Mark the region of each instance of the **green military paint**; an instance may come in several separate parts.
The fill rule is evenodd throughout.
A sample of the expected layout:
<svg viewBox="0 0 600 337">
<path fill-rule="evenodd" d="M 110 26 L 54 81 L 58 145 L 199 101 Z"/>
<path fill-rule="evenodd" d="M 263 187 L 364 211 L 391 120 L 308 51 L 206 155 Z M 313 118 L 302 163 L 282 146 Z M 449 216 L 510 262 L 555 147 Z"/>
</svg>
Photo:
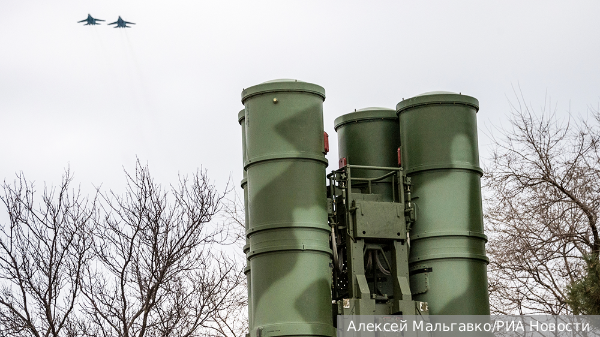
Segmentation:
<svg viewBox="0 0 600 337">
<path fill-rule="evenodd" d="M 397 116 L 395 110 L 386 108 L 366 108 L 335 118 L 334 127 L 338 136 L 338 150 L 340 158 L 346 158 L 346 163 L 350 165 L 358 165 L 388 167 L 398 167 L 397 150 L 400 145 L 400 139 Z M 392 184 L 385 182 L 372 183 L 372 193 L 381 195 L 384 201 L 391 201 L 393 197 Z M 367 178 L 373 178 L 381 175 L 382 171 L 354 169 L 352 174 L 356 177 Z"/>
<path fill-rule="evenodd" d="M 338 261 L 334 274 L 335 285 L 333 292 L 337 302 L 336 313 L 346 315 L 401 314 L 405 315 L 426 314 L 426 304 L 413 301 L 410 293 L 404 197 L 403 173 L 398 166 L 398 149 L 400 142 L 398 119 L 395 110 L 383 108 L 366 108 L 338 117 L 333 124 L 338 135 L 338 149 L 342 168 L 329 174 L 331 187 L 332 204 L 335 208 L 331 215 L 331 224 L 337 239 Z"/>
<path fill-rule="evenodd" d="M 248 314 L 249 322 L 252 322 L 252 298 L 250 290 L 251 288 L 251 282 L 250 265 L 248 259 L 248 255 L 250 248 L 249 242 L 246 235 L 246 243 L 243 248 L 243 252 L 247 255 L 247 264 L 244 270 L 247 279 L 248 297 Z M 244 192 L 244 210 L 245 218 L 244 222 L 245 226 L 245 232 L 247 232 L 249 223 L 248 214 L 248 201 L 247 178 L 247 173 L 245 168 L 243 171 L 243 178 L 241 182 L 241 187 Z M 243 162 L 244 168 L 247 161 L 246 150 L 246 143 L 245 120 L 245 109 L 242 109 L 238 114 L 238 122 L 242 128 L 242 142 Z M 249 326 L 249 330 L 251 330 L 251 326 Z"/>
<path fill-rule="evenodd" d="M 242 90 L 242 102 L 245 106 L 246 158 L 248 205 L 248 225 L 250 277 L 251 307 L 250 336 L 255 337 L 278 336 L 335 336 L 331 314 L 331 251 L 329 245 L 329 227 L 327 223 L 325 172 L 327 164 L 323 151 L 323 102 L 326 94 L 323 88 L 314 84 L 293 80 L 277 80 L 264 83 Z"/>
<path fill-rule="evenodd" d="M 469 96 L 447 92 L 432 92 L 401 101 L 395 106 L 399 116 L 402 151 L 402 163 L 406 173 L 413 181 L 413 200 L 416 205 L 416 220 L 410 233 L 411 243 L 409 262 L 411 274 L 411 288 L 414 299 L 428 302 L 431 315 L 489 315 L 489 304 L 486 269 L 488 260 L 485 255 L 486 237 L 483 233 L 482 209 L 480 179 L 482 172 L 479 166 L 476 117 L 479 106 L 477 99 Z"/>
</svg>

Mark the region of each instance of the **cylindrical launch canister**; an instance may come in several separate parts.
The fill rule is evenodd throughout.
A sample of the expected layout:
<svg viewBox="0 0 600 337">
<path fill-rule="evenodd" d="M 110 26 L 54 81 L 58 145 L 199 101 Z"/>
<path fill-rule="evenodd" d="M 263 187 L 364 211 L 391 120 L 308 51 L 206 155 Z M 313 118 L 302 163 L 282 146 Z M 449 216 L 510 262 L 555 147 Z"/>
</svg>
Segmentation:
<svg viewBox="0 0 600 337">
<path fill-rule="evenodd" d="M 242 128 L 242 141 L 243 163 L 244 167 L 243 174 L 243 178 L 241 182 L 241 187 L 244 193 L 244 210 L 245 218 L 244 222 L 245 226 L 245 233 L 247 233 L 248 229 L 249 222 L 248 217 L 248 201 L 247 178 L 247 173 L 245 167 L 247 161 L 246 148 L 245 116 L 245 109 L 242 109 L 238 114 L 238 122 Z M 247 279 L 248 297 L 248 314 L 249 322 L 252 322 L 252 299 L 250 291 L 251 287 L 250 265 L 247 257 L 246 265 L 244 271 Z M 249 248 L 250 250 L 249 242 L 246 235 L 246 243 L 242 249 L 248 258 Z M 249 332 L 253 329 L 249 324 Z"/>
<path fill-rule="evenodd" d="M 294 80 L 274 80 L 242 90 L 242 102 L 245 106 L 245 116 L 247 161 L 245 165 L 247 177 L 249 227 L 247 232 L 250 243 L 249 258 L 251 274 L 252 319 L 250 323 L 252 337 L 280 336 L 335 336 L 331 314 L 331 251 L 329 245 L 329 228 L 327 220 L 325 172 L 327 164 L 324 153 L 323 103 L 326 91 L 318 85 Z"/>
<path fill-rule="evenodd" d="M 334 126 L 338 136 L 338 151 L 340 160 L 345 158 L 345 163 L 352 165 L 357 165 L 387 167 L 398 167 L 397 153 L 400 142 L 398 119 L 395 110 L 384 108 L 365 108 L 341 116 L 335 119 Z M 376 182 L 372 184 L 372 193 L 382 195 L 382 201 L 392 201 L 394 193 L 392 184 L 386 182 Z M 354 177 L 367 178 L 373 178 L 383 175 L 386 171 L 353 169 L 352 173 Z"/>
<path fill-rule="evenodd" d="M 469 96 L 447 92 L 431 92 L 402 101 L 395 106 L 399 116 L 402 151 L 402 164 L 413 185 L 412 199 L 416 208 L 416 220 L 410 233 L 411 243 L 409 260 L 411 289 L 415 300 L 428 302 L 431 315 L 489 315 L 489 303 L 486 271 L 488 260 L 485 254 L 486 237 L 483 232 L 482 207 L 480 180 L 482 173 L 479 163 L 476 116 L 479 106 L 478 100 Z"/>
</svg>

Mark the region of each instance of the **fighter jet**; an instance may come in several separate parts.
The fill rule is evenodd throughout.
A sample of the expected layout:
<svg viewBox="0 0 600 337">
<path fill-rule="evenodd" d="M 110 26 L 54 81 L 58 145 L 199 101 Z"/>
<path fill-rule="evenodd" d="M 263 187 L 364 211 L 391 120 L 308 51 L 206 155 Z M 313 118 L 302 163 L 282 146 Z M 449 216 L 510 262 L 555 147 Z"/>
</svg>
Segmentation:
<svg viewBox="0 0 600 337">
<path fill-rule="evenodd" d="M 90 14 L 87 15 L 89 16 L 85 19 L 78 22 L 78 23 L 87 22 L 85 25 L 97 25 L 100 24 L 95 21 L 104 21 L 106 20 L 97 19 L 93 18 Z"/>
<path fill-rule="evenodd" d="M 107 24 L 110 25 L 116 24 L 118 25 L 113 28 L 132 28 L 129 26 L 126 25 L 128 24 L 136 24 L 134 23 L 133 23 L 125 21 L 119 16 L 118 20 L 115 22 Z"/>
</svg>

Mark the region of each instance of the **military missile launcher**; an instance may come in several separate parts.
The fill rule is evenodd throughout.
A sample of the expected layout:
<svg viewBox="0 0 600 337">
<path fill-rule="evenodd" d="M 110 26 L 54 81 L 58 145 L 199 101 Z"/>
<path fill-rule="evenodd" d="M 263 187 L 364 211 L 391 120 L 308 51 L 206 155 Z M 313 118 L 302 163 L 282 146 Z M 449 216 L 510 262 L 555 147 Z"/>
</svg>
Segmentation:
<svg viewBox="0 0 600 337">
<path fill-rule="evenodd" d="M 412 292 L 418 300 L 429 302 L 431 315 L 489 315 L 489 302 L 486 271 L 488 260 L 485 254 L 485 243 L 487 239 L 483 232 L 483 218 L 480 179 L 482 172 L 479 163 L 476 117 L 479 106 L 478 100 L 470 96 L 446 92 L 431 92 L 399 102 L 396 107 L 400 124 L 402 165 L 413 186 L 412 195 L 417 218 L 411 231 L 411 250 L 409 260 Z"/>
<path fill-rule="evenodd" d="M 331 336 L 335 334 L 331 312 L 331 268 L 330 227 L 327 220 L 325 172 L 327 165 L 324 148 L 323 111 L 324 89 L 318 85 L 292 80 L 280 80 L 260 84 L 246 89 L 242 93 L 242 101 L 245 106 L 244 126 L 246 147 L 247 201 L 248 224 L 246 233 L 249 243 L 247 258 L 250 266 L 251 337 L 259 337 L 293 335 L 302 336 Z"/>
<path fill-rule="evenodd" d="M 249 336 L 335 336 L 336 315 L 489 315 L 485 248 L 486 237 L 483 232 L 476 121 L 479 104 L 474 97 L 446 92 L 429 93 L 401 101 L 395 109 L 367 108 L 340 116 L 334 123 L 338 138 L 339 168 L 327 174 L 328 135 L 324 132 L 323 117 L 324 89 L 317 85 L 295 80 L 274 80 L 242 90 L 244 108 L 238 115 L 243 137 L 244 189 L 247 243 L 244 248 L 247 258 Z"/>
<path fill-rule="evenodd" d="M 340 168 L 328 175 L 329 183 L 328 197 L 330 225 L 332 229 L 332 245 L 334 261 L 333 284 L 333 295 L 337 305 L 336 314 L 345 315 L 381 315 L 398 314 L 411 315 L 428 313 L 426 303 L 413 301 L 409 283 L 407 231 L 412 221 L 407 210 L 405 193 L 408 188 L 402 169 L 398 167 L 397 156 L 400 141 L 397 115 L 393 109 L 369 108 L 338 117 L 334 123 L 338 136 Z"/>
</svg>

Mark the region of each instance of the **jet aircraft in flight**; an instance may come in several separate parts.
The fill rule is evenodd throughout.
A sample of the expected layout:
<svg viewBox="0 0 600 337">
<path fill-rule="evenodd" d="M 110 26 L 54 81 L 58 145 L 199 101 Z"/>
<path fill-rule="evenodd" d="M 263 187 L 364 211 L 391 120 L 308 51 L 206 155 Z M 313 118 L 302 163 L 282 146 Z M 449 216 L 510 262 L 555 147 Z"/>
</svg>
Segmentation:
<svg viewBox="0 0 600 337">
<path fill-rule="evenodd" d="M 116 24 L 118 25 L 113 28 L 130 28 L 132 27 L 126 25 L 129 24 L 136 24 L 134 23 L 125 21 L 119 16 L 118 20 L 115 22 L 107 24 L 110 25 Z"/>
<path fill-rule="evenodd" d="M 78 22 L 78 23 L 87 22 L 85 25 L 97 25 L 100 24 L 95 21 L 106 21 L 104 20 L 94 18 L 89 14 L 88 13 L 88 17 L 85 19 Z"/>
</svg>

